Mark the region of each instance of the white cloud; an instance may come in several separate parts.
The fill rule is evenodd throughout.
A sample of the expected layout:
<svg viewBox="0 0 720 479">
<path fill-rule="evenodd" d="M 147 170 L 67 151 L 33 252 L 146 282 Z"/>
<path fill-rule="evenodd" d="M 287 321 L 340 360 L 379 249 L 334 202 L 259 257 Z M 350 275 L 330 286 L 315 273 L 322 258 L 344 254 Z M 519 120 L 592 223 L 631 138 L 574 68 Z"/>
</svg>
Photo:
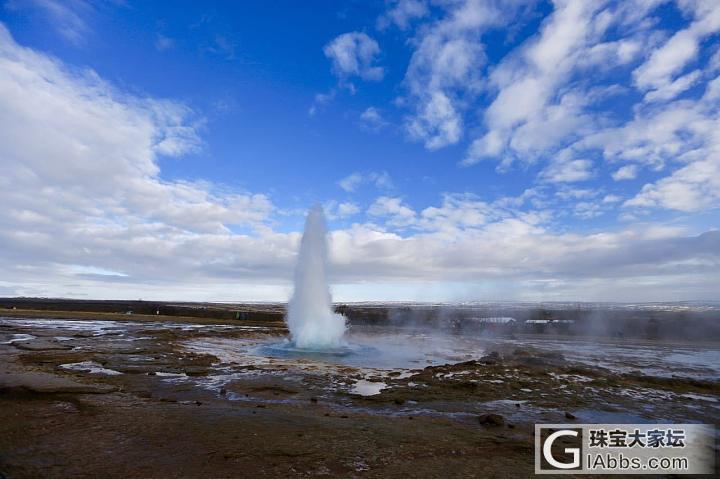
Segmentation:
<svg viewBox="0 0 720 479">
<path fill-rule="evenodd" d="M 606 204 L 619 202 L 623 199 L 621 197 L 617 195 L 610 194 L 605 196 L 601 201 Z"/>
<path fill-rule="evenodd" d="M 383 128 L 389 124 L 383 117 L 381 113 L 377 108 L 373 107 L 369 107 L 363 111 L 360 116 L 360 119 L 363 124 L 369 128 L 375 130 L 379 130 Z"/>
<path fill-rule="evenodd" d="M 559 198 L 565 200 L 574 200 L 594 198 L 600 194 L 599 190 L 597 190 L 590 188 L 582 188 L 572 187 L 565 185 L 561 185 L 558 189 L 555 194 Z"/>
<path fill-rule="evenodd" d="M 699 43 L 708 36 L 720 31 L 720 4 L 714 0 L 698 0 L 694 1 L 681 2 L 681 5 L 693 15 L 693 22 L 685 29 L 678 31 L 663 44 L 660 48 L 653 50 L 647 61 L 633 72 L 635 83 L 639 88 L 645 91 L 651 90 L 646 97 L 648 100 L 672 98 L 689 87 L 697 78 L 697 73 L 690 74 L 673 81 L 673 77 L 680 72 L 690 62 L 697 57 L 700 48 Z"/>
<path fill-rule="evenodd" d="M 348 218 L 356 215 L 361 212 L 361 208 L 356 203 L 350 202 L 338 202 L 334 200 L 330 200 L 323 205 L 324 210 L 327 218 L 331 220 Z"/>
<path fill-rule="evenodd" d="M 660 172 L 669 165 L 676 170 L 654 183 L 646 184 L 636 196 L 625 202 L 625 206 L 641 208 L 661 208 L 683 211 L 698 211 L 720 207 L 716 177 L 720 160 L 720 134 L 717 127 L 720 117 L 720 80 L 714 79 L 707 83 L 704 94 L 696 99 L 679 100 L 647 109 L 638 109 L 635 118 L 619 127 L 602 130 L 590 135 L 573 145 L 573 150 L 599 148 L 607 160 L 633 162 L 618 169 L 613 176 L 616 180 L 628 179 L 637 175 L 638 164 L 646 165 Z"/>
<path fill-rule="evenodd" d="M 393 24 L 402 30 L 408 29 L 412 21 L 426 16 L 429 12 L 427 2 L 423 0 L 395 0 L 392 7 L 384 14 L 378 18 L 377 25 L 380 30 L 384 29 Z"/>
<path fill-rule="evenodd" d="M 374 123 L 381 122 L 382 118 L 377 108 L 373 107 L 370 107 L 363 111 L 363 112 L 360 116 L 361 119 L 365 121 Z"/>
<path fill-rule="evenodd" d="M 421 141 L 431 150 L 454 144 L 461 139 L 463 132 L 462 112 L 467 107 L 463 97 L 471 98 L 481 90 L 483 83 L 483 67 L 486 61 L 481 35 L 490 27 L 496 25 L 509 16 L 514 7 L 512 2 L 503 4 L 504 10 L 493 2 L 483 2 L 476 0 L 466 0 L 443 4 L 446 9 L 445 16 L 419 30 L 419 34 L 413 41 L 415 48 L 406 73 L 404 82 L 408 92 L 406 101 L 414 109 L 407 122 L 407 128 L 411 138 Z"/>
<path fill-rule="evenodd" d="M 354 215 L 360 212 L 360 207 L 354 203 L 348 202 L 343 202 L 338 205 L 338 215 L 342 217 L 346 217 Z"/>
<path fill-rule="evenodd" d="M 440 207 L 432 207 L 420 216 L 398 198 L 382 197 L 376 203 L 376 216 L 412 229 L 425 228 L 423 233 L 405 236 L 388 232 L 376 225 L 357 225 L 350 229 L 333 233 L 333 258 L 337 273 L 354 274 L 360 280 L 382 263 L 389 275 L 394 275 L 398 284 L 415 279 L 442 278 L 446 281 L 470 281 L 478 276 L 486 287 L 498 281 L 521 285 L 522 294 L 537 294 L 536 299 L 557 293 L 557 297 L 573 297 L 614 300 L 657 296 L 643 285 L 649 282 L 674 298 L 688 294 L 711 296 L 711 287 L 698 286 L 704 281 L 715 281 L 720 275 L 716 266 L 720 260 L 720 235 L 716 230 L 697 236 L 680 229 L 653 226 L 628 228 L 620 231 L 591 234 L 555 233 L 543 226 L 549 219 L 543 215 L 506 210 L 467 195 L 453 195 L 445 199 Z M 575 208 L 574 213 L 583 217 L 591 217 L 603 211 L 605 207 L 587 201 Z M 558 284 L 555 293 L 549 293 L 536 284 L 549 281 Z M 598 290 L 582 292 L 572 284 L 595 284 Z M 383 282 L 392 282 L 392 276 L 388 276 Z"/>
<path fill-rule="evenodd" d="M 625 206 L 695 211 L 715 208 L 719 203 L 712 191 L 715 185 L 711 177 L 694 173 L 714 171 L 720 149 L 720 136 L 716 133 L 720 107 L 720 80 L 712 78 L 714 50 L 707 65 L 693 66 L 694 70 L 686 71 L 705 46 L 702 41 L 720 30 L 720 4 L 710 1 L 678 2 L 691 18 L 689 26 L 664 41 L 655 30 L 650 14 L 660 3 L 639 1 L 616 4 L 601 2 L 556 2 L 555 10 L 544 22 L 540 33 L 507 55 L 491 73 L 491 84 L 497 87 L 497 95 L 484 113 L 485 130 L 471 144 L 463 164 L 470 165 L 488 157 L 500 162 L 499 171 L 504 171 L 515 161 L 532 162 L 547 161 L 538 179 L 555 183 L 587 180 L 595 174 L 595 167 L 613 165 L 623 161 L 612 175 L 615 180 L 634 179 L 644 165 L 657 173 L 667 168 L 676 170 L 665 178 L 645 186 L 637 196 L 625 202 Z M 623 89 L 602 84 L 604 72 L 621 66 L 634 69 L 634 83 L 645 93 L 645 102 L 635 104 L 629 120 L 618 118 L 613 110 L 598 110 L 596 105 L 612 95 L 627 95 Z M 632 65 L 644 51 L 649 51 L 647 60 L 637 68 Z M 593 162 L 598 152 L 602 153 L 603 166 Z M 697 89 L 704 81 L 706 90 L 698 96 Z M 590 215 L 592 205 L 582 205 Z M 692 92 L 684 98 L 678 99 L 683 92 Z"/>
<path fill-rule="evenodd" d="M 625 202 L 625 206 L 644 207 L 658 207 L 689 212 L 720 207 L 720 157 L 715 156 L 701 161 L 695 161 L 653 184 L 646 184 L 637 196 Z"/>
<path fill-rule="evenodd" d="M 464 160 L 462 160 L 462 165 L 466 166 L 470 166 L 478 162 L 483 158 L 496 157 L 502 152 L 505 146 L 505 139 L 499 131 L 493 130 L 486 133 L 484 136 L 473 141 L 468 150 L 468 154 Z"/>
<path fill-rule="evenodd" d="M 631 165 L 626 165 L 621 167 L 616 171 L 612 174 L 612 178 L 617 181 L 626 180 L 630 180 L 636 178 L 638 171 L 638 166 L 633 164 L 629 164 Z"/>
<path fill-rule="evenodd" d="M 416 212 L 403 203 L 401 198 L 383 196 L 376 199 L 374 203 L 368 208 L 368 215 L 387 218 L 387 224 L 400 228 L 409 226 L 415 223 L 416 219 Z"/>
<path fill-rule="evenodd" d="M 381 172 L 373 172 L 369 173 L 368 178 L 377 188 L 384 189 L 391 189 L 395 187 L 391 177 L 385 170 Z"/>
<path fill-rule="evenodd" d="M 338 184 L 341 188 L 347 192 L 354 192 L 357 188 L 362 182 L 363 178 L 362 174 L 358 172 L 355 172 L 340 180 Z"/>
<path fill-rule="evenodd" d="M 713 73 L 719 71 L 720 69 L 720 46 L 718 46 L 708 62 L 708 70 Z"/>
<path fill-rule="evenodd" d="M 51 58 L 16 44 L 6 29 L 0 25 L 0 162 L 4 172 L 0 180 L 0 218 L 3 252 L 0 261 L 6 278 L 36 278 L 67 274 L 69 266 L 121 272 L 126 281 L 171 281 L 179 275 L 206 275 L 202 267 L 223 262 L 252 261 L 250 253 L 241 248 L 258 246 L 258 239 L 228 235 L 235 225 L 260 227 L 274 208 L 266 195 L 231 191 L 202 181 L 169 181 L 161 178 L 157 161 L 158 155 L 181 156 L 201 147 L 191 109 L 171 101 L 129 96 L 101 80 L 93 71 L 70 68 Z M 73 282 L 74 275 L 64 280 Z"/>
<path fill-rule="evenodd" d="M 384 75 L 384 69 L 374 64 L 380 52 L 379 44 L 363 32 L 350 32 L 339 35 L 324 47 L 324 53 L 332 61 L 334 73 L 342 79 L 356 76 L 369 81 L 380 81 Z"/>
<path fill-rule="evenodd" d="M 413 138 L 425 141 L 425 146 L 430 150 L 435 150 L 451 144 L 457 143 L 460 139 L 462 134 L 462 119 L 453 106 L 452 102 L 441 90 L 432 93 L 422 105 L 420 110 L 410 120 L 407 126 L 408 133 Z"/>
<path fill-rule="evenodd" d="M 316 114 L 319 108 L 324 106 L 331 102 L 335 97 L 338 91 L 334 88 L 326 93 L 317 93 L 314 97 L 313 103 L 308 110 L 308 115 L 312 117 Z"/>
<path fill-rule="evenodd" d="M 503 158 L 505 166 L 512 162 L 515 154 L 526 161 L 532 161 L 538 153 L 554 146 L 566 137 L 581 134 L 591 120 L 580 112 L 585 103 L 581 94 L 571 93 L 558 96 L 558 90 L 569 78 L 574 70 L 589 60 L 585 51 L 594 46 L 606 25 L 599 12 L 603 2 L 556 2 L 555 10 L 544 22 L 538 37 L 528 41 L 519 50 L 508 55 L 491 74 L 492 85 L 498 89 L 498 94 L 483 114 L 488 132 L 472 144 L 463 163 L 470 166 L 485 157 L 498 155 L 504 150 L 510 154 Z"/>
<path fill-rule="evenodd" d="M 323 51 L 326 57 L 331 60 L 333 73 L 338 77 L 338 84 L 326 93 L 319 93 L 315 95 L 312 105 L 308 108 L 308 115 L 312 117 L 318 112 L 319 108 L 331 102 L 336 96 L 339 90 L 345 89 L 354 95 L 356 88 L 351 80 L 356 76 L 366 81 L 381 81 L 385 73 L 384 68 L 375 64 L 381 49 L 376 41 L 363 32 L 349 32 L 338 36 L 324 46 Z"/>
<path fill-rule="evenodd" d="M 583 201 L 575 204 L 574 209 L 574 214 L 578 217 L 584 219 L 589 219 L 597 217 L 603 214 L 604 212 L 603 204 L 601 203 L 590 201 Z"/>
<path fill-rule="evenodd" d="M 91 31 L 87 20 L 95 14 L 95 7 L 92 2 L 84 0 L 10 0 L 5 3 L 5 7 L 11 10 L 22 10 L 29 9 L 37 11 L 46 17 L 48 22 L 60 35 L 73 44 L 80 45 L 84 43 L 87 36 Z"/>
<path fill-rule="evenodd" d="M 476 228 L 485 225 L 492 219 L 496 219 L 499 212 L 496 208 L 470 194 L 456 195 L 444 194 L 442 204 L 438 207 L 428 207 L 422 210 L 420 216 L 417 227 L 426 231 L 430 231 L 450 233 L 463 228 Z"/>
<path fill-rule="evenodd" d="M 553 162 L 541 172 L 539 177 L 550 182 L 555 183 L 574 182 L 588 180 L 593 176 L 593 165 L 592 161 L 585 159 L 576 159 L 565 161 L 557 161 Z"/>
<path fill-rule="evenodd" d="M 674 80 L 673 82 L 661 85 L 656 89 L 648 92 L 645 96 L 645 101 L 671 100 L 694 85 L 700 76 L 700 71 L 696 70 Z"/>
<path fill-rule="evenodd" d="M 394 188 L 393 181 L 388 172 L 384 171 L 377 172 L 373 171 L 368 173 L 354 172 L 338 181 L 338 185 L 344 190 L 349 193 L 356 191 L 358 187 L 365 183 L 371 184 L 380 189 L 390 189 Z"/>
<path fill-rule="evenodd" d="M 655 14 L 664 0 L 630 0 L 626 2 L 582 2 L 557 0 L 537 33 L 506 54 L 499 64 L 485 73 L 486 61 L 482 35 L 497 25 L 506 25 L 518 8 L 517 4 L 465 1 L 433 4 L 433 13 L 440 12 L 440 17 L 433 20 L 419 3 L 415 14 L 396 22 L 389 18 L 407 6 L 393 3 L 382 20 L 407 29 L 413 21 L 423 22 L 408 43 L 415 48 L 404 81 L 407 93 L 395 103 L 412 109 L 405 125 L 410 136 L 432 150 L 461 142 L 467 127 L 474 127 L 469 111 L 482 119 L 482 127 L 471 143 L 462 164 L 468 166 L 488 157 L 499 163 L 498 171 L 506 171 L 514 162 L 541 163 L 538 184 L 559 184 L 589 180 L 603 168 L 617 181 L 636 178 L 642 171 L 671 172 L 656 182 L 645 185 L 639 193 L 625 202 L 626 207 L 700 211 L 714 208 L 718 203 L 712 178 L 695 172 L 714 172 L 720 146 L 720 135 L 715 133 L 720 116 L 720 79 L 712 78 L 719 65 L 720 51 L 708 40 L 720 31 L 720 4 L 713 0 L 676 0 L 689 23 L 675 31 L 664 31 Z M 594 204 L 616 204 L 596 200 L 574 203 L 575 212 L 588 217 L 604 210 Z M 645 95 L 643 101 L 628 105 L 629 117 L 606 105 L 634 101 L 633 85 Z M 619 71 L 631 74 L 630 84 L 617 84 Z M 483 110 L 476 100 L 490 97 L 489 105 Z M 709 57 L 703 65 L 696 60 Z"/>
</svg>

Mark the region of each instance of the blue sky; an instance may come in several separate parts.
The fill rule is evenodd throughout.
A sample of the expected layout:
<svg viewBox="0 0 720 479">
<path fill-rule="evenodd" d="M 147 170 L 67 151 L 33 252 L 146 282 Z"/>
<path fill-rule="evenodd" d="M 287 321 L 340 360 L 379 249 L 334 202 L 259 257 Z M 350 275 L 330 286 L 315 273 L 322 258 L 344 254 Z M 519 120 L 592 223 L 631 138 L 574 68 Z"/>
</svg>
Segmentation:
<svg viewBox="0 0 720 479">
<path fill-rule="evenodd" d="M 720 235 L 717 230 L 720 201 L 720 5 L 712 0 L 555 1 L 408 0 L 365 2 L 231 2 L 100 2 L 41 0 L 5 0 L 0 11 L 0 161 L 6 172 L 0 195 L 3 204 L 0 294 L 216 300 L 285 300 L 305 210 L 316 202 L 324 204 L 330 226 L 333 291 L 337 300 L 605 300 L 636 301 L 718 299 Z"/>
</svg>

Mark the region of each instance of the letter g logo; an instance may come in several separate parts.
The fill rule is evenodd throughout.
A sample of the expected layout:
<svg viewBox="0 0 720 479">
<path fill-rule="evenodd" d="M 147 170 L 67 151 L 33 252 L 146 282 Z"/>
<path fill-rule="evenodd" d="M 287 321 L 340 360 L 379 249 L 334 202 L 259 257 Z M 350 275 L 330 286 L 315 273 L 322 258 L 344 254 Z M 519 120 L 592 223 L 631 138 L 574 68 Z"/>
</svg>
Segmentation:
<svg viewBox="0 0 720 479">
<path fill-rule="evenodd" d="M 543 455 L 548 464 L 558 469 L 570 469 L 580 467 L 580 450 L 577 448 L 565 448 L 563 452 L 572 454 L 573 459 L 571 463 L 558 462 L 552 455 L 551 449 L 554 442 L 557 438 L 564 436 L 578 437 L 578 432 L 574 430 L 559 430 L 548 436 L 543 445 L 542 449 Z"/>
</svg>

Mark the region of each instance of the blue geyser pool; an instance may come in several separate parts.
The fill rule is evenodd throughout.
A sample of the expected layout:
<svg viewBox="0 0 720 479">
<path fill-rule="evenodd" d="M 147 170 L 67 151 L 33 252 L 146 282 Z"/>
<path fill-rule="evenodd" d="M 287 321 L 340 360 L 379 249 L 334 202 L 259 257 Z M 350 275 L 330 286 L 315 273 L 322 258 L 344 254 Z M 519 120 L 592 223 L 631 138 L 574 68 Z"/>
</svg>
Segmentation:
<svg viewBox="0 0 720 479">
<path fill-rule="evenodd" d="M 323 348 L 301 347 L 296 346 L 292 341 L 287 339 L 282 341 L 261 345 L 254 352 L 271 357 L 286 358 L 304 358 L 324 360 L 335 358 L 346 358 L 355 355 L 366 355 L 380 352 L 375 348 L 363 345 L 355 344 L 347 344 L 339 346 Z"/>
<path fill-rule="evenodd" d="M 427 366 L 467 360 L 476 355 L 482 354 L 484 348 L 477 348 L 471 353 L 466 350 L 459 354 L 452 339 L 445 337 L 434 337 L 430 335 L 379 335 L 349 334 L 342 345 L 329 348 L 300 348 L 287 338 L 280 341 L 274 340 L 258 345 L 248 351 L 252 355 L 279 359 L 304 360 L 356 367 L 366 367 L 382 369 L 408 368 L 413 369 L 420 369 Z"/>
</svg>

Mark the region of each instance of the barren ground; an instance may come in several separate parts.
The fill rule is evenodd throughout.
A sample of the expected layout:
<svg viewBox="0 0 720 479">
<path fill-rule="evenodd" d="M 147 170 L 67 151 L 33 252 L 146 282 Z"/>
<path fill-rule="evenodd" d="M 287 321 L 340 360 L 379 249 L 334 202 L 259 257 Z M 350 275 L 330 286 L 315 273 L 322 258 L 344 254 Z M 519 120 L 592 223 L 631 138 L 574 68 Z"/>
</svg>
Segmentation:
<svg viewBox="0 0 720 479">
<path fill-rule="evenodd" d="M 0 322 L 0 477 L 14 478 L 215 477 L 527 477 L 533 473 L 533 425 L 538 422 L 720 422 L 718 377 L 650 376 L 639 370 L 618 371 L 571 360 L 557 352 L 496 342 L 483 353 L 458 363 L 382 371 L 288 359 L 258 361 L 230 360 L 187 347 L 195 341 L 234 339 L 261 342 L 287 334 L 282 324 L 195 320 L 178 318 L 160 323 L 156 317 L 83 315 L 83 321 L 32 321 L 4 318 Z M 353 392 L 358 381 L 383 382 L 385 387 L 378 395 L 362 396 Z"/>
</svg>

